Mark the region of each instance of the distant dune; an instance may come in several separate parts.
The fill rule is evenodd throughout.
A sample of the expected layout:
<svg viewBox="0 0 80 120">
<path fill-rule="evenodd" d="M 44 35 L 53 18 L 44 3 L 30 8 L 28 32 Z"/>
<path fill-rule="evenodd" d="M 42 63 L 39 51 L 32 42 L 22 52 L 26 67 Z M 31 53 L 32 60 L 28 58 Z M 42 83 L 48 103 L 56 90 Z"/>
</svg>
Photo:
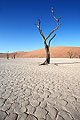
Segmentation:
<svg viewBox="0 0 80 120">
<path fill-rule="evenodd" d="M 72 52 L 73 53 L 72 57 L 75 57 L 73 58 L 78 57 L 80 56 L 80 47 L 51 47 L 50 50 L 50 54 L 52 58 L 69 58 L 69 56 L 68 52 Z M 20 51 L 13 53 L 9 53 L 9 56 L 12 57 L 13 57 L 14 54 L 16 54 L 16 57 L 19 58 L 44 58 L 46 56 L 45 49 L 37 49 L 39 50 L 29 51 L 31 52 Z M 0 53 L 0 58 L 5 58 L 7 54 L 5 53 Z"/>
</svg>

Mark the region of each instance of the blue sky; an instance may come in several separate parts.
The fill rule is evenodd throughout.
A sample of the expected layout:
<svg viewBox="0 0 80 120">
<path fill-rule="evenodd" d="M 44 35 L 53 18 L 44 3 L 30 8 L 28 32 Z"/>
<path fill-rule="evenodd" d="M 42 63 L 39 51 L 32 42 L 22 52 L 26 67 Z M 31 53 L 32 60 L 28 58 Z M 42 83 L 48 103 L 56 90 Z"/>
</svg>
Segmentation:
<svg viewBox="0 0 80 120">
<path fill-rule="evenodd" d="M 53 34 L 53 36 L 56 32 L 56 36 L 51 43 L 51 47 L 60 46 L 69 46 L 80 47 L 80 1 L 78 0 L 0 0 L 0 53 L 10 51 L 8 52 L 21 51 L 30 51 L 38 49 L 44 48 L 43 40 L 37 28 L 34 24 L 36 23 L 37 25 L 38 21 L 38 17 L 41 21 L 41 28 L 43 33 L 45 37 L 56 27 L 56 21 L 53 17 L 52 15 L 51 8 L 53 7 L 55 15 L 58 19 L 60 16 L 62 17 L 61 22 L 63 21 L 63 23 Z"/>
</svg>

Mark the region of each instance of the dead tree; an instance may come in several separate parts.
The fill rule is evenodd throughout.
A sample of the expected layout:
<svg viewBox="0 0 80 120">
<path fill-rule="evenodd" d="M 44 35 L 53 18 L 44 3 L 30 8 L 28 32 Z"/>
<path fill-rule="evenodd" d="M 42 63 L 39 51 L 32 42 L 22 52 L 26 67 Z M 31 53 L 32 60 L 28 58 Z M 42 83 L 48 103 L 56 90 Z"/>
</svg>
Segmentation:
<svg viewBox="0 0 80 120">
<path fill-rule="evenodd" d="M 9 53 L 7 53 L 6 57 L 7 57 L 8 60 L 9 60 Z M 9 51 L 8 51 L 9 52 Z"/>
<path fill-rule="evenodd" d="M 17 52 L 16 51 L 13 55 L 14 60 L 16 57 Z"/>
<path fill-rule="evenodd" d="M 76 52 L 75 52 L 72 57 L 74 58 L 78 57 L 77 56 Z"/>
<path fill-rule="evenodd" d="M 68 53 L 69 58 L 73 58 L 73 53 L 74 52 L 70 51 Z"/>
<path fill-rule="evenodd" d="M 79 58 L 80 60 L 80 55 L 78 56 Z"/>
<path fill-rule="evenodd" d="M 37 26 L 40 33 L 40 34 L 42 37 L 44 41 L 44 44 L 46 52 L 46 61 L 45 59 L 44 63 L 40 64 L 42 65 L 45 65 L 50 63 L 50 50 L 49 52 L 50 43 L 52 40 L 56 35 L 57 34 L 53 35 L 53 37 L 49 40 L 48 44 L 46 43 L 47 39 L 51 36 L 54 31 L 58 29 L 58 28 L 62 23 L 59 24 L 59 19 L 60 21 L 61 17 L 58 19 L 55 17 L 54 12 L 52 7 L 52 12 L 53 16 L 57 22 L 57 27 L 51 31 L 47 37 L 45 38 L 43 34 L 41 29 L 40 28 L 40 18 L 38 21 L 39 23 L 37 24 L 39 25 L 35 24 Z"/>
</svg>

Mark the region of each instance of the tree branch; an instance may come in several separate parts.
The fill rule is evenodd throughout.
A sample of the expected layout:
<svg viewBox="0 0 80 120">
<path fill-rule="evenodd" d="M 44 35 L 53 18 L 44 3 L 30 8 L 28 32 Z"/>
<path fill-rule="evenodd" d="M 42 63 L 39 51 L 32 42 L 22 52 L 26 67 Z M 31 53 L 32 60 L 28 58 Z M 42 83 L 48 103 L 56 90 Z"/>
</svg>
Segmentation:
<svg viewBox="0 0 80 120">
<path fill-rule="evenodd" d="M 35 24 L 38 28 L 39 31 L 41 35 L 45 42 L 45 38 L 40 28 L 40 19 L 38 19 L 39 24 L 37 24 L 39 25 Z"/>
<path fill-rule="evenodd" d="M 50 43 L 52 39 L 56 36 L 56 34 L 49 40 L 48 47 L 50 47 Z"/>
<path fill-rule="evenodd" d="M 53 30 L 51 32 L 47 37 L 45 40 L 47 40 L 54 31 L 58 29 L 58 27 L 63 23 L 60 24 Z"/>
<path fill-rule="evenodd" d="M 58 29 L 58 28 L 62 23 L 59 24 L 59 19 L 60 21 L 61 17 L 58 19 L 54 16 L 54 12 L 52 7 L 52 12 L 53 16 L 57 21 L 57 27 L 53 30 L 52 30 L 48 36 L 47 36 L 45 40 L 47 40 L 54 31 Z"/>
<path fill-rule="evenodd" d="M 39 31 L 41 35 L 45 42 L 45 38 L 41 30 L 40 29 L 39 27 Z"/>
<path fill-rule="evenodd" d="M 63 22 L 59 24 L 59 19 L 60 21 L 61 17 L 58 19 L 55 17 L 54 12 L 52 7 L 52 13 L 54 18 L 56 19 L 57 23 L 57 27 L 51 31 L 47 37 L 45 38 L 40 28 L 40 19 L 38 19 L 38 23 L 39 21 L 38 26 L 36 23 L 35 25 L 37 26 L 40 33 L 44 41 L 44 44 L 46 44 L 46 41 L 54 31 L 58 29 L 58 28 Z M 55 37 L 50 38 L 53 39 Z"/>
</svg>

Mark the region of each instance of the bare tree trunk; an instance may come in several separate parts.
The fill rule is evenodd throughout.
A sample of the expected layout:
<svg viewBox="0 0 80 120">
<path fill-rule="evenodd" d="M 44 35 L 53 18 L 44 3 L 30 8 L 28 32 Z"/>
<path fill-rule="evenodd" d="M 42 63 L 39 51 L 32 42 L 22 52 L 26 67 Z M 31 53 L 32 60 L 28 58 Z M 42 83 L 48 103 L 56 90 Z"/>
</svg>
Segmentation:
<svg viewBox="0 0 80 120">
<path fill-rule="evenodd" d="M 46 44 L 45 48 L 46 52 L 46 61 L 45 59 L 44 63 L 43 63 L 40 65 L 45 65 L 50 64 L 50 55 L 49 46 Z"/>
</svg>

